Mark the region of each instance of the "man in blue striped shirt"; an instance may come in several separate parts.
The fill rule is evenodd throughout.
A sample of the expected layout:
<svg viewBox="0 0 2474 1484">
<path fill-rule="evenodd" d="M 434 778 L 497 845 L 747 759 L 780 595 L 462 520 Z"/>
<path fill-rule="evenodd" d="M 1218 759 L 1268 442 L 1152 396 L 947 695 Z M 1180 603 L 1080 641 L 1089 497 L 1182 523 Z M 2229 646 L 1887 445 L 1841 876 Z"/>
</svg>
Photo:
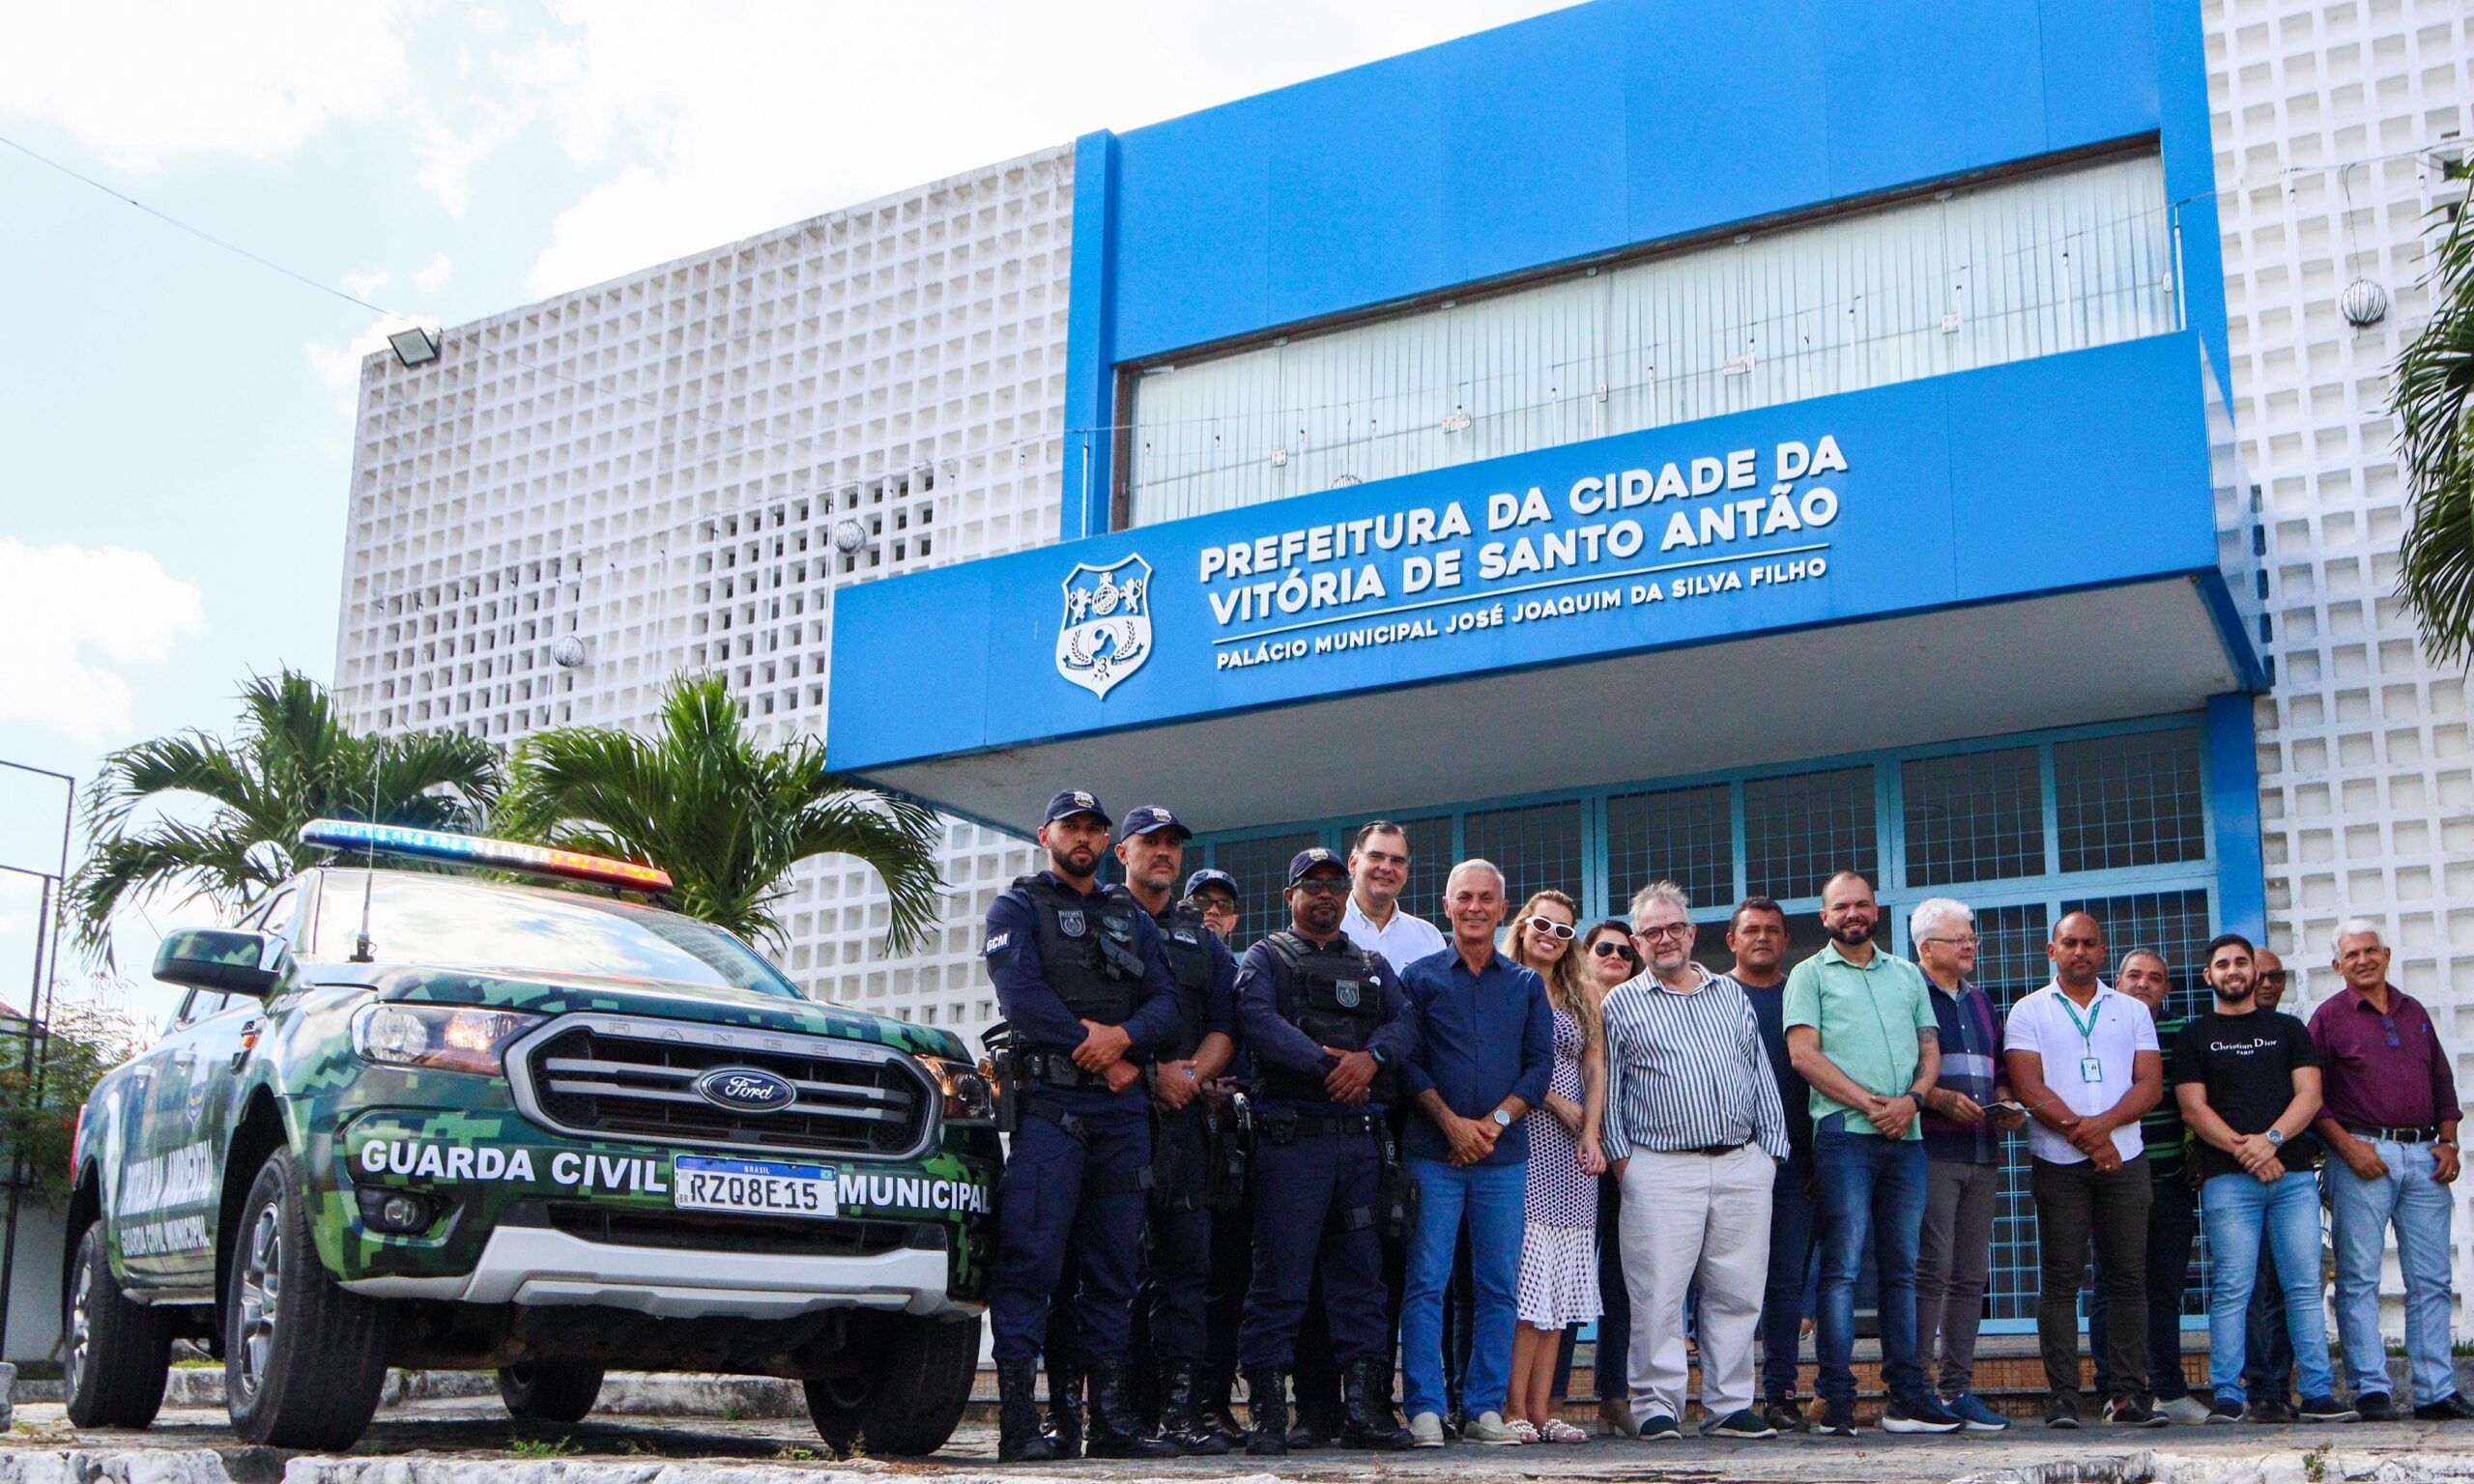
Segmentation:
<svg viewBox="0 0 2474 1484">
<path fill-rule="evenodd" d="M 1601 1145 L 1622 1184 L 1620 1238 L 1631 1304 L 1630 1406 L 1640 1438 L 1653 1441 L 1681 1439 L 1687 1362 L 1682 1314 L 1687 1292 L 1698 1280 L 1700 1354 L 1707 1435 L 1749 1439 L 1775 1436 L 1755 1409 L 1753 1344 L 1766 1286 L 1771 1190 L 1775 1169 L 1790 1153 L 1785 1122 L 1751 1005 L 1738 986 L 1693 962 L 1689 899 L 1672 881 L 1645 887 L 1630 904 L 1635 942 L 1650 969 L 1610 992 L 1604 1004 L 1608 1090 Z"/>
</svg>

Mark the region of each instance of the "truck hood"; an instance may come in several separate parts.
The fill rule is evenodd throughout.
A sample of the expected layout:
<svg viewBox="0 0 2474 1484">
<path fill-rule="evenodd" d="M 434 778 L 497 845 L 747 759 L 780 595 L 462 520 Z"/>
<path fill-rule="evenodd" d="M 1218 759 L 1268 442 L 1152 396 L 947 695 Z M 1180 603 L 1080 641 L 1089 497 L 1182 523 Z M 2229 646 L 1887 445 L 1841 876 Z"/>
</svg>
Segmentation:
<svg viewBox="0 0 2474 1484">
<path fill-rule="evenodd" d="M 365 967 L 359 977 L 384 1000 L 483 1006 L 552 1015 L 582 1011 L 687 1021 L 878 1043 L 912 1053 L 964 1060 L 974 1059 L 952 1033 L 850 1009 L 769 993 L 662 981 L 607 979 L 529 974 L 503 976 L 402 966 Z"/>
</svg>

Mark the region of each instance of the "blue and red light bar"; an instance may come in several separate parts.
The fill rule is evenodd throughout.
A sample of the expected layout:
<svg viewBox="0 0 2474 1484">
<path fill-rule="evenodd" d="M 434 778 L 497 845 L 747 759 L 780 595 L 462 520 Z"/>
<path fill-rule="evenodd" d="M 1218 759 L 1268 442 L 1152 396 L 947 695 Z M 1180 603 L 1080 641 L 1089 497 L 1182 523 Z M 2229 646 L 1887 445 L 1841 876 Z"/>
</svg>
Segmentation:
<svg viewBox="0 0 2474 1484">
<path fill-rule="evenodd" d="M 343 850 L 366 851 L 491 868 L 654 892 L 668 892 L 674 887 L 672 877 L 659 868 L 610 858 L 513 842 L 398 826 L 319 818 L 303 826 L 299 837 L 302 844 Z"/>
</svg>

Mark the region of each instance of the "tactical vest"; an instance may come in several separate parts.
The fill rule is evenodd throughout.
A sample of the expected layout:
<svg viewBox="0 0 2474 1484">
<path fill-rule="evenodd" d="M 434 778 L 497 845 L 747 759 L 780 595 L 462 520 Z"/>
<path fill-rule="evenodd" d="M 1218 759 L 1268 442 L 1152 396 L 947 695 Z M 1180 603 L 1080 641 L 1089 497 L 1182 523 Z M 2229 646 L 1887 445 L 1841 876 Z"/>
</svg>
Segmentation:
<svg viewBox="0 0 2474 1484">
<path fill-rule="evenodd" d="M 1274 996 L 1280 1016 L 1321 1045 L 1340 1051 L 1363 1050 L 1385 1020 L 1373 958 L 1343 935 L 1324 948 L 1288 928 L 1271 932 L 1262 940 L 1271 950 L 1279 968 Z M 1265 1098 L 1312 1101 L 1329 1100 L 1320 1075 L 1303 1075 L 1257 1062 L 1257 1093 Z M 1388 1100 L 1389 1068 L 1377 1075 L 1370 1097 L 1375 1101 Z"/>
<path fill-rule="evenodd" d="M 1037 945 L 1045 981 L 1077 1017 L 1108 1025 L 1121 1025 L 1133 1016 L 1145 966 L 1136 946 L 1136 924 L 1142 907 L 1121 884 L 1107 887 L 1089 899 L 1059 886 L 1044 875 L 1033 874 L 1015 879 L 1013 889 L 1023 894 L 1033 908 Z"/>
<path fill-rule="evenodd" d="M 1184 1060 L 1194 1057 L 1207 1030 L 1209 1001 L 1214 976 L 1213 937 L 1198 910 L 1179 901 L 1154 919 L 1162 932 L 1179 1004 L 1181 1028 L 1177 1042 L 1165 1060 Z"/>
</svg>

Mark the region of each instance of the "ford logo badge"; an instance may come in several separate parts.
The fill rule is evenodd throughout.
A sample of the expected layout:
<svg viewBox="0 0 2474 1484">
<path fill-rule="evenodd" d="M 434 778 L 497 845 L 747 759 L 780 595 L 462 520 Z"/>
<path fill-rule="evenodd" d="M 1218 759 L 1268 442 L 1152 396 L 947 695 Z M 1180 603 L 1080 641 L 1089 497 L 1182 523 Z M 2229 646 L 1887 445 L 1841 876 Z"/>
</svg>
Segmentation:
<svg viewBox="0 0 2474 1484">
<path fill-rule="evenodd" d="M 713 1070 L 700 1076 L 694 1085 L 699 1095 L 717 1106 L 736 1112 L 769 1113 L 786 1109 L 793 1103 L 797 1095 L 791 1083 L 776 1073 L 753 1068 L 727 1067 Z"/>
</svg>

